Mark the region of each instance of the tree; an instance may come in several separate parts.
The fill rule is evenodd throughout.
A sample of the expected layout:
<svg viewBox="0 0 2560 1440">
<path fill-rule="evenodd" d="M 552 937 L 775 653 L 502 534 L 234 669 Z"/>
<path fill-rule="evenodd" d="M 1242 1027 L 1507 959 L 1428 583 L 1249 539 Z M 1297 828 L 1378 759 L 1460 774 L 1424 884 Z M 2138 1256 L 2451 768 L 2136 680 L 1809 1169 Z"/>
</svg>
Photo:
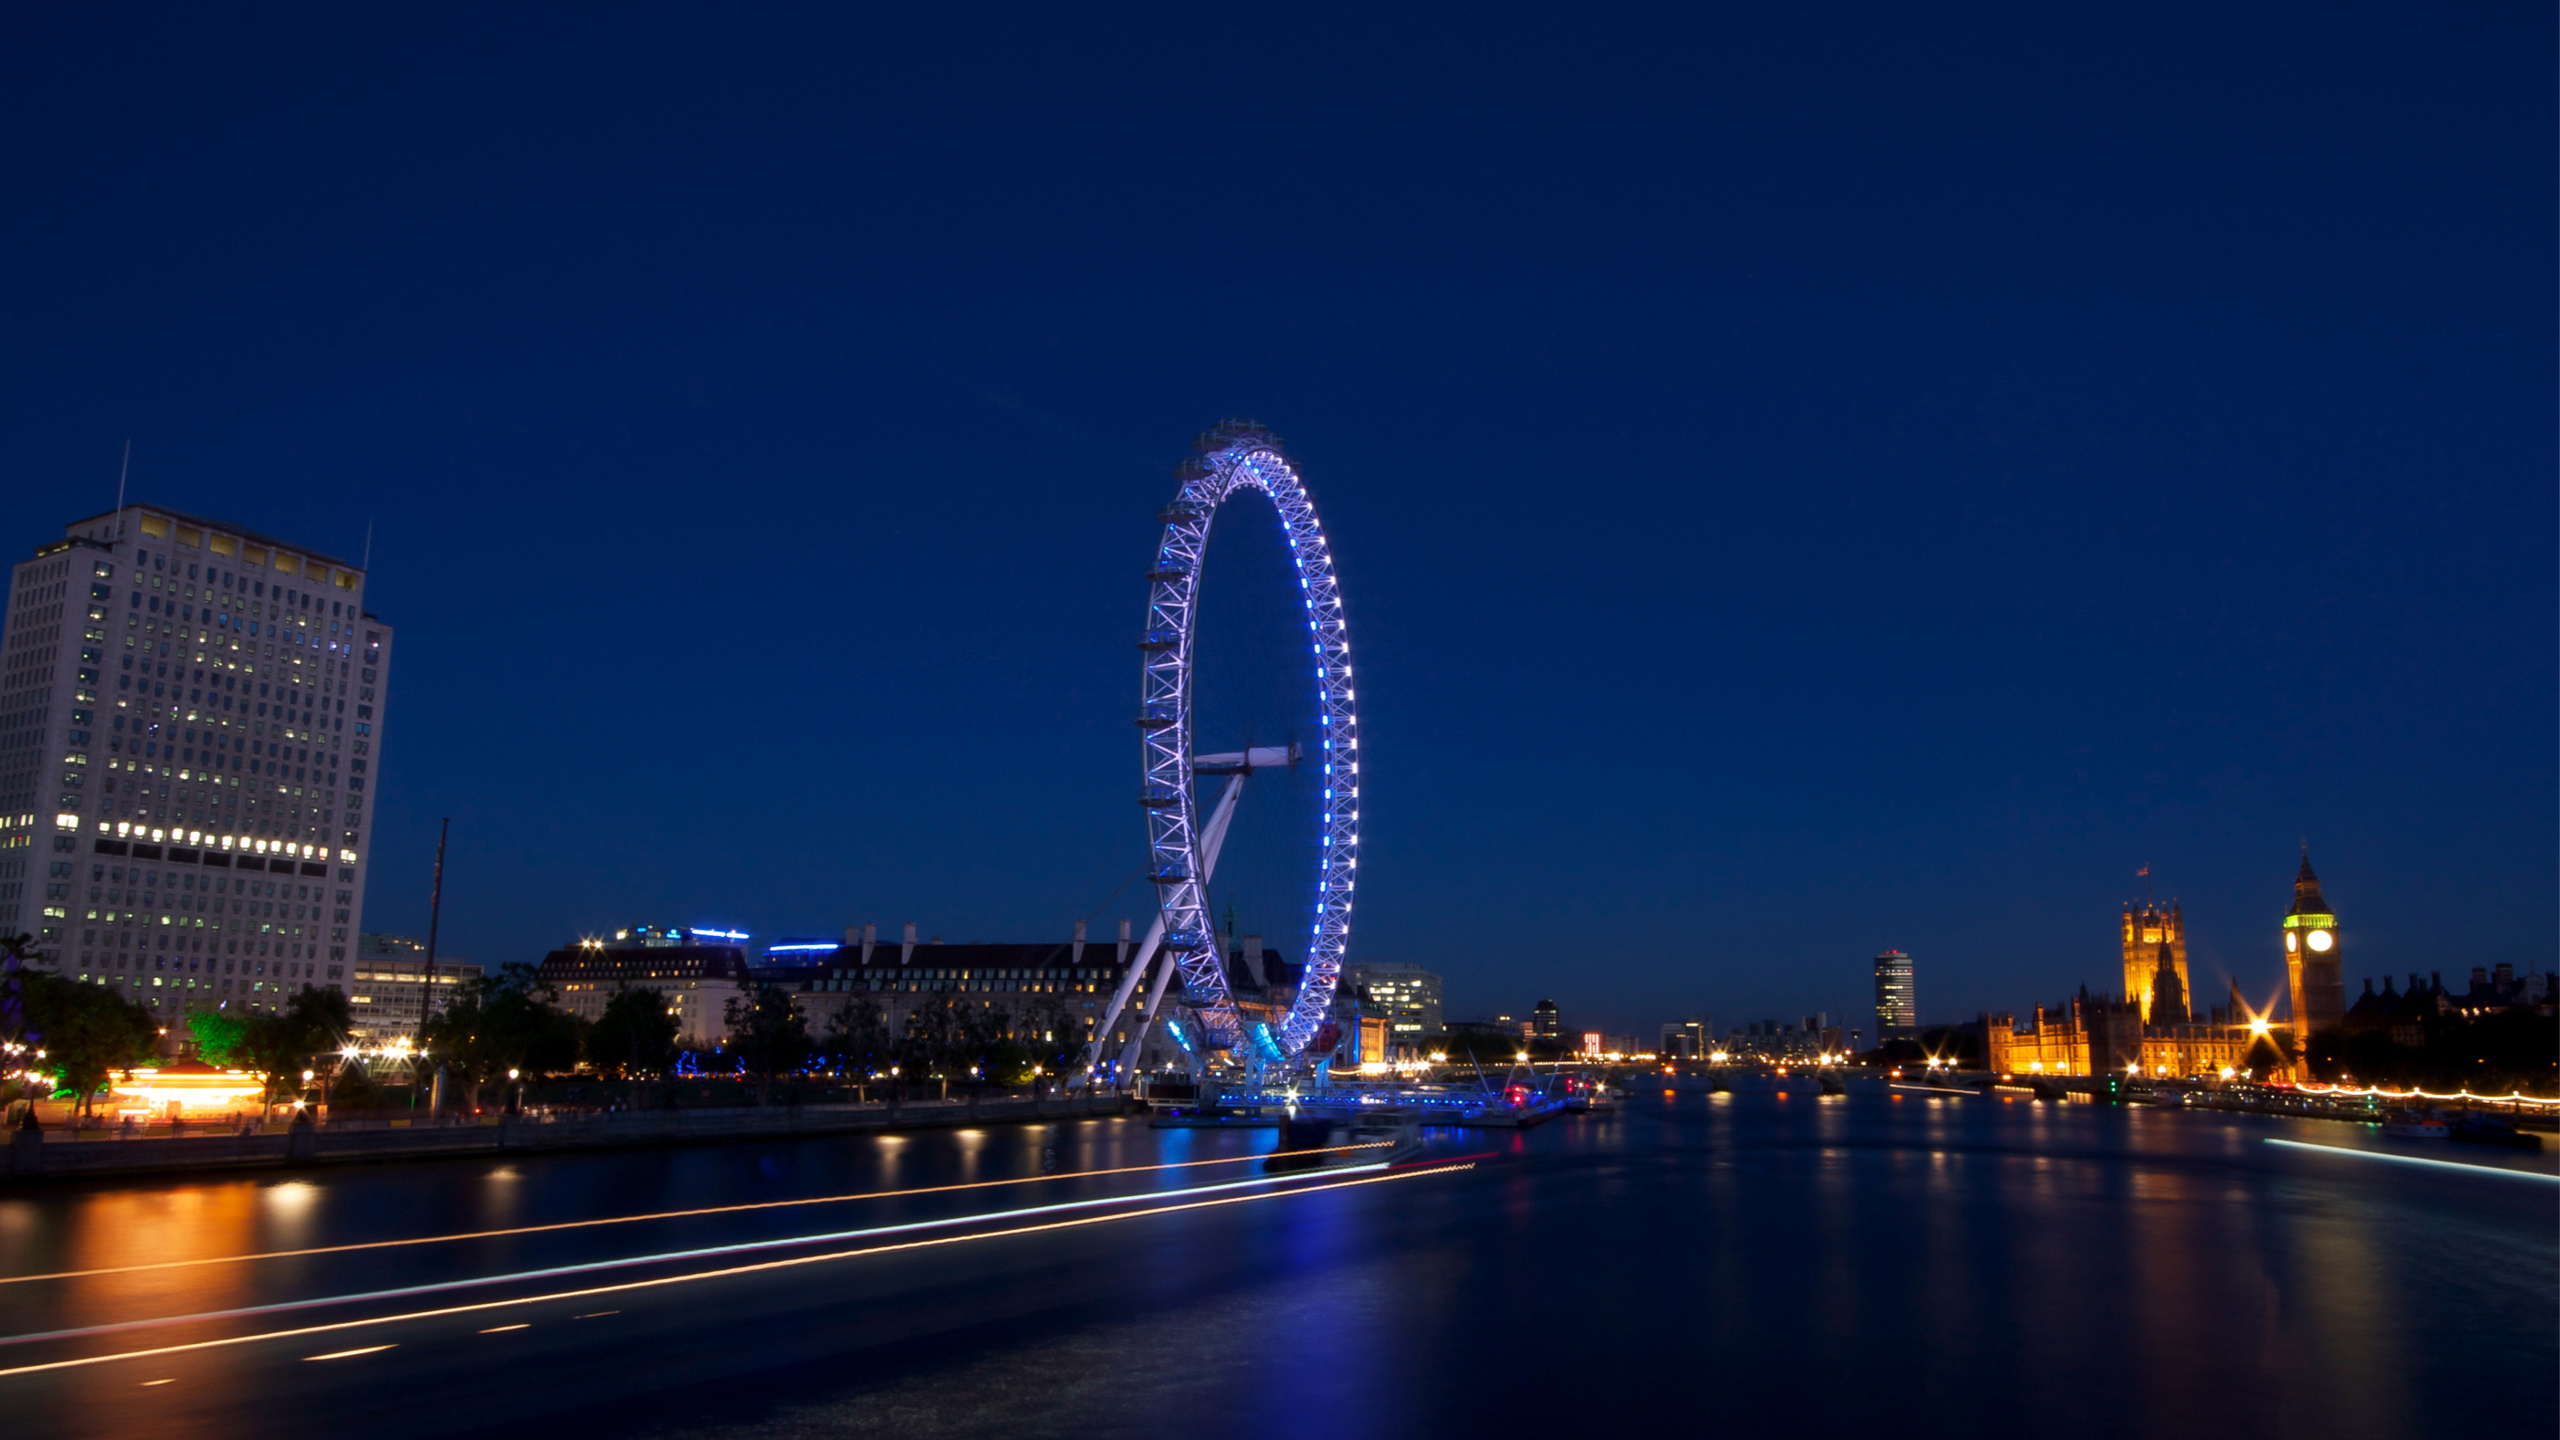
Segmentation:
<svg viewBox="0 0 2560 1440">
<path fill-rule="evenodd" d="M 1031 1084 L 1039 1071 L 1046 1068 L 1035 1057 L 1033 1050 L 1018 1036 L 1010 1034 L 998 1038 L 984 1050 L 980 1063 L 984 1078 L 1001 1087 L 1012 1088 Z"/>
<path fill-rule="evenodd" d="M 230 1068 L 239 1063 L 248 1023 L 241 1017 L 214 1011 L 197 1011 L 188 1015 L 187 1024 L 196 1045 L 199 1058 L 216 1067 Z"/>
<path fill-rule="evenodd" d="M 0 933 L 0 1044 L 16 1048 L 25 1038 L 22 980 L 22 967 L 34 938 L 30 933 Z M 33 1098 L 21 1080 L 11 1078 L 0 1081 L 0 1101 L 13 1109 L 19 1100 Z"/>
<path fill-rule="evenodd" d="M 383 1105 L 386 1096 L 361 1063 L 352 1062 L 342 1066 L 335 1074 L 329 1092 L 329 1110 L 333 1121 L 352 1112 L 377 1109 Z"/>
<path fill-rule="evenodd" d="M 301 1072 L 311 1067 L 317 1056 L 341 1048 L 351 1022 L 350 1003 L 343 993 L 305 984 L 280 1009 L 268 1014 L 251 1015 L 243 1021 L 233 1063 L 243 1063 L 265 1078 L 262 1100 L 269 1105 L 302 1093 Z"/>
<path fill-rule="evenodd" d="M 158 1037 L 158 1025 L 146 1008 L 117 996 L 106 987 L 39 973 L 20 976 L 27 1041 L 43 1053 L 35 1069 L 54 1076 L 60 1089 L 75 1093 L 81 1113 L 91 1110 L 96 1092 L 114 1072 L 126 1070 L 150 1052 Z"/>
<path fill-rule="evenodd" d="M 678 1022 L 658 990 L 624 987 L 613 994 L 586 1033 L 587 1060 L 601 1074 L 634 1080 L 662 1074 L 673 1065 L 677 1052 Z"/>
<path fill-rule="evenodd" d="M 1516 1035 L 1489 1030 L 1453 1029 L 1429 1038 L 1426 1043 L 1430 1049 L 1446 1055 L 1451 1063 L 1469 1063 L 1479 1067 L 1496 1066 L 1507 1068 L 1515 1064 L 1521 1051 L 1529 1048 L 1529 1042 Z"/>
<path fill-rule="evenodd" d="M 810 1057 L 811 1039 L 804 1019 L 788 992 L 775 985 L 763 984 L 747 996 L 730 998 L 724 1014 L 730 1030 L 729 1048 L 757 1079 L 757 1105 L 768 1104 L 771 1082 L 776 1075 L 800 1069 Z"/>
<path fill-rule="evenodd" d="M 920 1078 L 943 1074 L 955 1064 L 962 1052 L 967 1018 L 956 996 L 945 993 L 913 1008 L 908 1016 L 907 1033 L 898 1049 L 904 1068 Z"/>
<path fill-rule="evenodd" d="M 540 984 L 533 966 L 512 962 L 468 986 L 426 1028 L 429 1055 L 440 1057 L 465 1083 L 468 1104 L 477 1106 L 479 1086 L 511 1069 L 532 1075 L 573 1068 L 582 1049 L 583 1023 L 551 1005 L 557 993 Z"/>
<path fill-rule="evenodd" d="M 1014 1017 L 998 1002 L 963 1003 L 960 1022 L 961 1055 L 957 1058 L 977 1078 L 992 1081 L 1008 1059 L 1003 1053 L 1012 1045 Z M 1030 1062 L 1026 1054 L 1017 1068 L 1027 1073 Z"/>
<path fill-rule="evenodd" d="M 1088 1036 L 1080 1016 L 1059 996 L 1041 995 L 1028 1002 L 1012 1033 L 1032 1063 L 1037 1064 L 1045 1074 L 1060 1076 L 1072 1074 L 1083 1064 L 1083 1054 Z M 1118 1058 L 1117 1052 L 1106 1043 L 1101 1061 L 1106 1064 Z"/>
<path fill-rule="evenodd" d="M 2468 1089 L 2477 1094 L 2523 1093 L 2549 1095 L 2560 1089 L 2560 1020 L 2520 1008 L 2470 1019 L 2454 1012 L 2427 1015 L 2420 1026 L 2420 1045 L 2399 1044 L 2391 1031 L 2368 1031 L 2351 1036 L 2336 1027 L 2311 1036 L 2307 1047 L 2310 1067 L 2318 1079 L 2442 1091 Z"/>
<path fill-rule="evenodd" d="M 854 994 L 829 1017 L 822 1045 L 859 1080 L 865 1080 L 894 1063 L 893 1047 L 883 1008 L 867 995 Z"/>
</svg>

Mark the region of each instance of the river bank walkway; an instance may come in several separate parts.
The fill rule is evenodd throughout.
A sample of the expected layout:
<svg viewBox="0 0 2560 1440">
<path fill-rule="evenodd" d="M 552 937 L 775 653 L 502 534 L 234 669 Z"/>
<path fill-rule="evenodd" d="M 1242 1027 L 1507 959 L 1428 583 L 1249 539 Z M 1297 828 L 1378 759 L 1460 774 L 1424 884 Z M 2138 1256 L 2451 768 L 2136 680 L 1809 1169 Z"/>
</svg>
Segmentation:
<svg viewBox="0 0 2560 1440">
<path fill-rule="evenodd" d="M 0 1186 L 118 1176 L 453 1157 L 484 1154 L 688 1144 L 789 1136 L 959 1127 L 983 1123 L 1072 1119 L 1123 1114 L 1122 1096 L 1102 1094 L 1085 1096 L 979 1096 L 875 1102 L 459 1117 L 435 1124 L 395 1119 L 252 1126 L 244 1133 L 209 1124 L 201 1133 L 124 1135 L 115 1129 L 15 1129 L 0 1152 Z"/>
</svg>

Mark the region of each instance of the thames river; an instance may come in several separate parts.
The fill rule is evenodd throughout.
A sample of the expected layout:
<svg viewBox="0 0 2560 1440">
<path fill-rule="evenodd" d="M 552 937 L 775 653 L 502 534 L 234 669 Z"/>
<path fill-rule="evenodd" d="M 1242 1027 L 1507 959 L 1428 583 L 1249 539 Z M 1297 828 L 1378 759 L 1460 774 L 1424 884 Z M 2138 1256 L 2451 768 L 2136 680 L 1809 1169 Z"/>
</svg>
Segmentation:
<svg viewBox="0 0 2560 1440">
<path fill-rule="evenodd" d="M 2384 1138 L 2345 1124 L 2008 1100 L 1677 1094 L 1519 1134 L 1432 1132 L 1418 1156 L 1346 1150 L 1322 1173 L 1266 1168 L 1272 1132 L 1157 1131 L 1131 1120 L 342 1169 L 0 1192 L 0 1407 L 13 1437 L 602 1434 L 693 1440 L 745 1436 L 1394 1436 L 1647 1433 L 2316 1437 L 2548 1434 L 2560 1381 L 2560 1191 L 2551 1157 Z M 2411 1165 L 2304 1144 L 2450 1163 Z"/>
</svg>

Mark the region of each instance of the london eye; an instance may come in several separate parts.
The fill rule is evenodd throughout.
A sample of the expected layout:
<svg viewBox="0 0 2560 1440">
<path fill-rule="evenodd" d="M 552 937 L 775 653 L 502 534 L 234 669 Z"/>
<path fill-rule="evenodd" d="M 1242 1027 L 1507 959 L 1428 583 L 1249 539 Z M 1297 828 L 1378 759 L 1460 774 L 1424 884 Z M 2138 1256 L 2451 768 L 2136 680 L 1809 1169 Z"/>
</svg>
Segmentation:
<svg viewBox="0 0 2560 1440">
<path fill-rule="evenodd" d="M 1149 599 L 1138 646 L 1141 656 L 1139 802 L 1145 821 L 1158 914 L 1102 1019 L 1087 1073 L 1101 1069 L 1101 1046 L 1140 985 L 1153 977 L 1137 1023 L 1114 1070 L 1125 1077 L 1136 1062 L 1146 1030 L 1164 1016 L 1168 989 L 1193 1032 L 1173 1034 L 1202 1063 L 1221 1062 L 1254 1071 L 1313 1063 L 1331 1043 L 1331 1011 L 1348 937 L 1358 868 L 1359 756 L 1353 671 L 1333 555 L 1301 478 L 1274 435 L 1256 422 L 1229 419 L 1196 438 L 1195 456 L 1176 467 L 1177 491 L 1160 513 L 1161 539 L 1148 571 Z M 1292 683 L 1293 707 L 1313 706 L 1301 741 L 1205 751 L 1195 748 L 1204 566 L 1212 524 L 1229 500 L 1258 490 L 1275 512 L 1306 627 L 1299 654 L 1313 695 Z M 1249 776 L 1283 768 L 1305 774 L 1314 832 L 1299 841 L 1314 858 L 1304 957 L 1284 1013 L 1269 1005 L 1239 1006 L 1209 907 L 1208 890 Z M 1203 786 L 1223 779 L 1216 799 L 1204 805 Z M 1256 596 L 1251 601 L 1286 607 L 1283 596 Z"/>
</svg>

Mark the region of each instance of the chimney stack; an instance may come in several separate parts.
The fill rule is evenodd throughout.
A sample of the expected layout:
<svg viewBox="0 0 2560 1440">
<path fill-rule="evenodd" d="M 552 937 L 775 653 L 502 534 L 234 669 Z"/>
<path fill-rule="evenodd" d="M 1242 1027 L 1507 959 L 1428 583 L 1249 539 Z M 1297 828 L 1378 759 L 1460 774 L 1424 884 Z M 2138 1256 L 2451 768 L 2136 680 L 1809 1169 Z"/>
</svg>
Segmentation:
<svg viewBox="0 0 2560 1440">
<path fill-rule="evenodd" d="M 1127 917 L 1119 921 L 1117 947 L 1117 964 L 1124 972 L 1130 961 L 1130 952 L 1132 944 L 1132 923 Z"/>
<path fill-rule="evenodd" d="M 1081 966 L 1082 956 L 1087 940 L 1087 921 L 1079 918 L 1074 924 L 1071 955 L 1071 964 Z"/>
<path fill-rule="evenodd" d="M 1259 989 L 1269 990 L 1270 981 L 1265 969 L 1263 937 L 1257 934 L 1244 937 L 1242 947 L 1245 970 L 1253 986 Z"/>
<path fill-rule="evenodd" d="M 917 942 L 917 922 L 904 922 L 901 955 L 901 966 L 911 963 L 913 950 Z"/>
<path fill-rule="evenodd" d="M 861 927 L 860 942 L 860 959 L 862 964 L 867 966 L 877 942 L 877 923 L 866 923 Z"/>
</svg>

